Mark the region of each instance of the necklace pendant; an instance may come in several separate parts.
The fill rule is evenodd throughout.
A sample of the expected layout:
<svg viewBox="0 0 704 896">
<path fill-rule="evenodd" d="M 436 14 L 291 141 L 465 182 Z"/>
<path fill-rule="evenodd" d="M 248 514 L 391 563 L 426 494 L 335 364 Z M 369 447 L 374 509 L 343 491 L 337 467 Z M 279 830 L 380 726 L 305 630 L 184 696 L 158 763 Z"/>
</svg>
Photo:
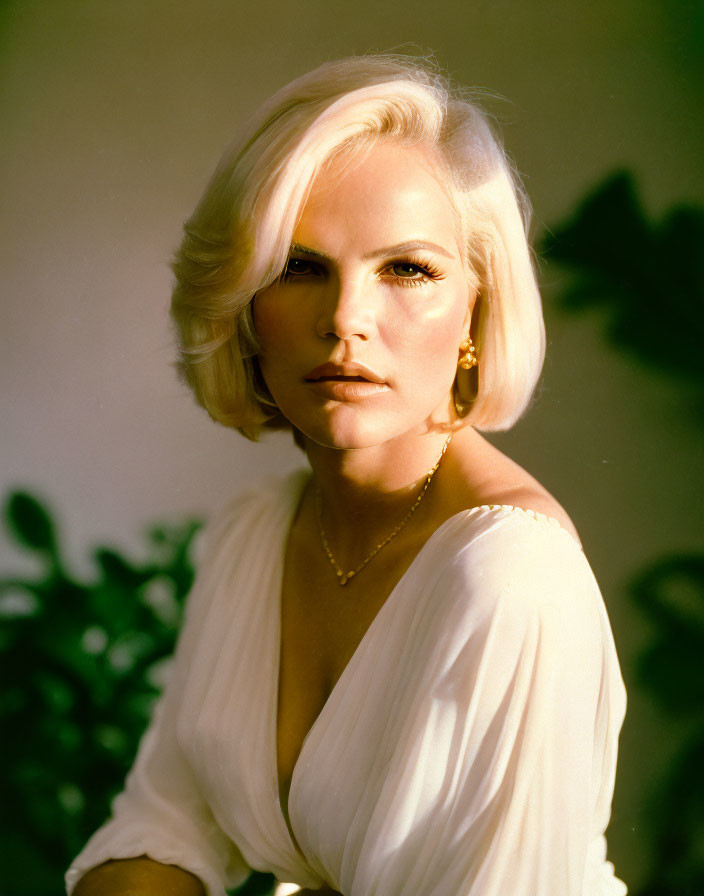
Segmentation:
<svg viewBox="0 0 704 896">
<path fill-rule="evenodd" d="M 345 574 L 341 574 L 339 580 L 339 585 L 344 586 L 355 573 L 351 571 Z"/>
</svg>

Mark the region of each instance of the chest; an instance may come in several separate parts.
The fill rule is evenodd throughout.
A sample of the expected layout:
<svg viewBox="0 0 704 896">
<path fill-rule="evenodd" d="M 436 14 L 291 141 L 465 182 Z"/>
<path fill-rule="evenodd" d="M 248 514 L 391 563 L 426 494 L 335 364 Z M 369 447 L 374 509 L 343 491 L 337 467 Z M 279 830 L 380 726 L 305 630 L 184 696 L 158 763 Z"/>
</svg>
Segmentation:
<svg viewBox="0 0 704 896">
<path fill-rule="evenodd" d="M 294 545 L 286 551 L 280 604 L 281 625 L 276 738 L 279 796 L 285 814 L 292 777 L 304 740 L 329 699 L 337 683 L 381 609 L 412 560 L 415 550 L 389 552 L 387 557 L 380 558 L 374 569 L 368 567 L 344 586 L 338 585 L 334 572 L 321 551 L 319 558 L 315 550 L 296 550 Z"/>
<path fill-rule="evenodd" d="M 341 675 L 372 622 L 385 597 L 375 589 L 373 595 L 366 589 L 363 600 L 349 588 L 337 585 L 330 570 L 322 570 L 330 575 L 332 583 L 324 581 L 325 575 L 309 575 L 306 583 L 291 570 L 291 574 L 284 577 L 281 596 L 281 631 L 277 715 L 277 761 L 280 795 L 285 806 L 294 769 L 305 738 L 324 707 Z"/>
</svg>

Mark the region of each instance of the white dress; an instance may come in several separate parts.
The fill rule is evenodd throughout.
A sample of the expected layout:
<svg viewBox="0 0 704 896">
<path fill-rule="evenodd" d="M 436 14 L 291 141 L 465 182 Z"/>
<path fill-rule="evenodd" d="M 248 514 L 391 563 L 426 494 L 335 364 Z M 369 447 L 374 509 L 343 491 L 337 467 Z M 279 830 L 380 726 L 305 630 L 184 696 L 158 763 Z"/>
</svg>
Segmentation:
<svg viewBox="0 0 704 896">
<path fill-rule="evenodd" d="M 326 883 L 346 896 L 620 896 L 628 891 L 606 858 L 605 830 L 610 816 L 619 733 L 625 713 L 626 695 L 605 606 L 592 572 L 577 541 L 549 516 L 506 505 L 483 505 L 453 515 L 431 536 L 379 611 L 306 738 L 293 773 L 288 802 L 293 841 L 279 803 L 276 757 L 276 725 L 280 647 L 280 594 L 286 538 L 309 472 L 267 480 L 254 492 L 231 503 L 207 529 L 203 559 L 190 596 L 170 678 L 111 818 L 93 835 L 65 875 L 69 894 L 86 870 L 109 859 L 143 855 L 188 869 L 202 880 L 210 896 L 242 883 L 251 869 L 274 872 L 278 879 L 315 889 Z"/>
</svg>

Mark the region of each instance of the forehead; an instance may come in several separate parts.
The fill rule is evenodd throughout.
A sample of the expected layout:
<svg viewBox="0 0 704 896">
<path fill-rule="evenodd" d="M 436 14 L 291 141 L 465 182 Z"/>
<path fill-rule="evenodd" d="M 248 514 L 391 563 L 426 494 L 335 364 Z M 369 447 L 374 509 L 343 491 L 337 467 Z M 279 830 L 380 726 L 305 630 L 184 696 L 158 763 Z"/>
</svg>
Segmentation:
<svg viewBox="0 0 704 896">
<path fill-rule="evenodd" d="M 357 156 L 346 153 L 336 157 L 323 168 L 314 180 L 294 233 L 295 241 L 304 243 L 311 239 L 334 241 L 353 238 L 358 242 L 372 243 L 380 240 L 390 243 L 422 238 L 439 243 L 452 243 L 446 248 L 455 250 L 459 232 L 457 212 L 451 199 L 440 159 L 433 149 L 384 139 Z"/>
</svg>

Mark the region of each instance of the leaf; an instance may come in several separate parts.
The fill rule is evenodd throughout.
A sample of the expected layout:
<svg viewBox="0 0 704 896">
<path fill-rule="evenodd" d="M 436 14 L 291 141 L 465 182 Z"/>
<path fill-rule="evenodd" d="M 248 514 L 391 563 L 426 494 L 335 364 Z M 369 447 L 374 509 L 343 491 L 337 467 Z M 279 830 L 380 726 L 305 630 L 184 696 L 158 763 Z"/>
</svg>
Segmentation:
<svg viewBox="0 0 704 896">
<path fill-rule="evenodd" d="M 112 583 L 116 587 L 132 590 L 142 585 L 146 577 L 145 572 L 131 563 L 115 551 L 104 547 L 94 549 L 95 560 L 101 572 L 103 581 Z"/>
<path fill-rule="evenodd" d="M 11 493 L 4 512 L 8 528 L 16 541 L 24 546 L 56 557 L 57 549 L 54 526 L 47 510 L 38 500 L 24 490 Z"/>
<path fill-rule="evenodd" d="M 540 241 L 540 255 L 549 263 L 555 263 L 571 271 L 572 281 L 561 289 L 558 302 L 567 311 L 581 311 L 590 307 L 603 309 L 607 335 L 612 343 L 636 357 L 651 370 L 655 369 L 684 378 L 700 392 L 704 382 L 704 368 L 701 351 L 704 327 L 704 209 L 689 205 L 674 206 L 658 223 L 649 220 L 640 201 L 633 177 L 628 171 L 617 171 L 601 183 L 579 204 L 574 213 L 550 228 Z"/>
</svg>

